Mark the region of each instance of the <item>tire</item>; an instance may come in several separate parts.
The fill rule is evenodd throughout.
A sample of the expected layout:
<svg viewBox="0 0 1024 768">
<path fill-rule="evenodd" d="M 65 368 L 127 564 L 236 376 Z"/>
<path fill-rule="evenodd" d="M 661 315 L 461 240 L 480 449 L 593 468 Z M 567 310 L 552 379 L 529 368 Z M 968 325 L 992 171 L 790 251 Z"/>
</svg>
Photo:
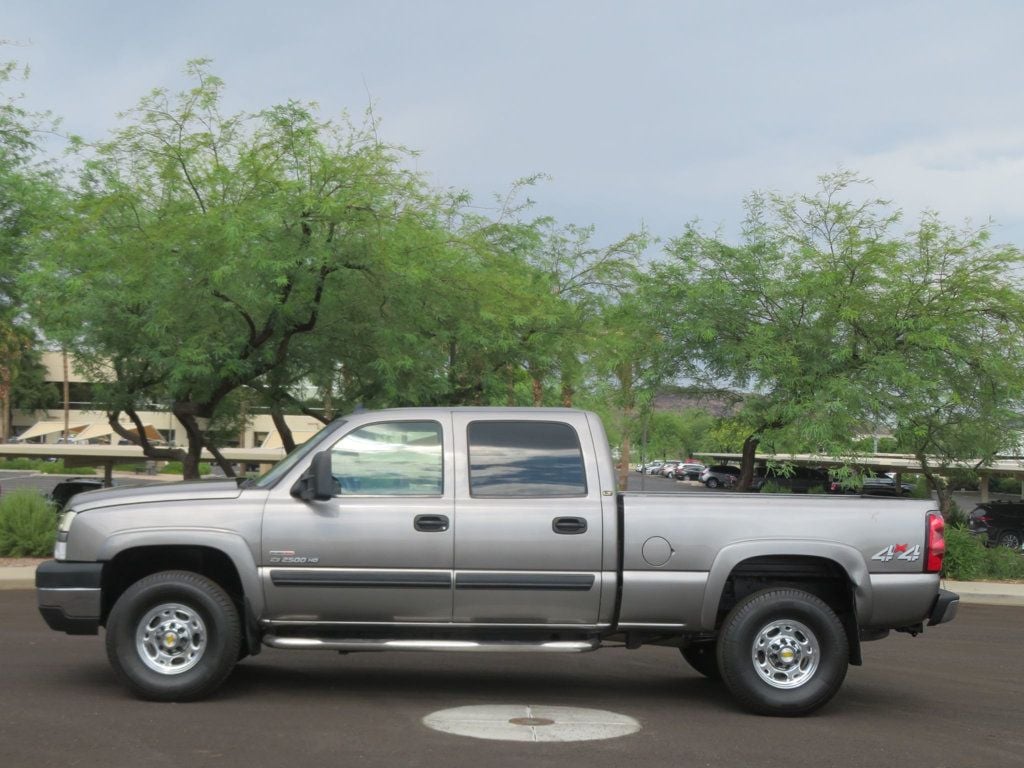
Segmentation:
<svg viewBox="0 0 1024 768">
<path fill-rule="evenodd" d="M 717 478 L 709 477 L 705 484 L 707 488 L 713 489 L 717 488 L 720 484 Z"/>
<path fill-rule="evenodd" d="M 997 545 L 1019 551 L 1022 547 L 1022 541 L 1021 534 L 1016 531 L 1005 531 L 1000 534 L 997 543 Z"/>
<path fill-rule="evenodd" d="M 848 669 L 849 651 L 847 635 L 839 619 L 829 606 L 815 596 L 802 590 L 785 588 L 762 590 L 741 600 L 728 614 L 720 630 L 717 657 L 723 681 L 734 697 L 742 706 L 758 714 L 777 716 L 797 716 L 810 713 L 828 702 L 840 688 Z"/>
<path fill-rule="evenodd" d="M 682 656 L 693 669 L 705 677 L 712 680 L 721 680 L 721 675 L 717 658 L 716 642 L 702 642 L 680 648 Z"/>
<path fill-rule="evenodd" d="M 148 576 L 130 586 L 115 603 L 107 622 L 106 645 L 108 659 L 121 682 L 140 698 L 155 701 L 187 701 L 201 699 L 213 693 L 229 675 L 241 653 L 241 627 L 237 608 L 225 591 L 214 582 L 199 574 L 183 571 L 165 571 Z"/>
</svg>

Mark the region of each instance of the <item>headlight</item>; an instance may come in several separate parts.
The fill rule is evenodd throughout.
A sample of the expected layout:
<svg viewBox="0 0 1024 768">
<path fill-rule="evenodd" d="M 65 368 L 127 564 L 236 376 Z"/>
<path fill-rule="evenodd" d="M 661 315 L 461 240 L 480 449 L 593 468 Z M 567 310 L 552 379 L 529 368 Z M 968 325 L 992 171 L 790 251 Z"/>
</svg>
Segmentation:
<svg viewBox="0 0 1024 768">
<path fill-rule="evenodd" d="M 78 513 L 75 511 L 67 511 L 62 514 L 58 527 L 58 534 L 66 534 L 70 529 L 72 523 Z"/>
<path fill-rule="evenodd" d="M 58 529 L 54 552 L 54 560 L 65 560 L 67 553 L 67 537 L 73 521 L 78 513 L 74 511 L 68 511 L 63 514 L 58 525 Z"/>
</svg>

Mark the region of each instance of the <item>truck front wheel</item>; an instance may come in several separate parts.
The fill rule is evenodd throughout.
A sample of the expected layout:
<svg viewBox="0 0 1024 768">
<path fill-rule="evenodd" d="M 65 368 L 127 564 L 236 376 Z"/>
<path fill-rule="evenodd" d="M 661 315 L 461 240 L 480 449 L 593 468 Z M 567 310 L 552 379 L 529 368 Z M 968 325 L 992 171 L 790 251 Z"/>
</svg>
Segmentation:
<svg viewBox="0 0 1024 768">
<path fill-rule="evenodd" d="M 108 658 L 119 679 L 140 698 L 158 701 L 183 701 L 203 698 L 218 688 L 230 673 L 240 653 L 241 629 L 237 609 L 229 596 L 218 584 L 203 576 L 187 571 L 165 571 L 145 577 L 128 588 L 115 603 L 107 622 L 106 645 Z"/>
<path fill-rule="evenodd" d="M 721 627 L 718 644 L 718 664 L 724 682 L 738 702 L 752 711 L 765 715 L 794 716 L 810 713 L 825 704 L 838 691 L 847 673 L 849 652 L 847 636 L 839 619 L 829 606 L 817 597 L 800 589 L 765 589 L 744 598 L 730 611 Z"/>
</svg>

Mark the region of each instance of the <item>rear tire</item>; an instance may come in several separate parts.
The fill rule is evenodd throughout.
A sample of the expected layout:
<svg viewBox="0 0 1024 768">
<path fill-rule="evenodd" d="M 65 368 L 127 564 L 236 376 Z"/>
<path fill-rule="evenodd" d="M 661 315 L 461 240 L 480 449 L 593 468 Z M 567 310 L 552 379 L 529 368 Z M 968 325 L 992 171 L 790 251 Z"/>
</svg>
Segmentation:
<svg viewBox="0 0 1024 768">
<path fill-rule="evenodd" d="M 848 669 L 849 651 L 847 635 L 839 619 L 829 606 L 816 596 L 798 589 L 781 588 L 760 591 L 741 600 L 728 614 L 721 628 L 718 643 L 718 665 L 726 686 L 741 705 L 756 713 L 777 716 L 796 716 L 810 713 L 828 702 L 840 688 Z"/>
<path fill-rule="evenodd" d="M 708 488 L 713 489 L 717 488 L 720 484 L 717 478 L 711 477 L 705 483 Z"/>
<path fill-rule="evenodd" d="M 721 674 L 718 664 L 716 642 L 703 642 L 680 648 L 681 653 L 684 658 L 693 669 L 705 677 L 712 680 L 721 680 Z"/>
<path fill-rule="evenodd" d="M 165 571 L 145 577 L 128 588 L 115 603 L 107 622 L 106 645 L 108 659 L 121 682 L 140 698 L 156 701 L 186 701 L 204 698 L 217 689 L 231 672 L 241 652 L 241 626 L 237 609 L 229 596 L 218 584 L 199 574 L 185 571 Z"/>
</svg>

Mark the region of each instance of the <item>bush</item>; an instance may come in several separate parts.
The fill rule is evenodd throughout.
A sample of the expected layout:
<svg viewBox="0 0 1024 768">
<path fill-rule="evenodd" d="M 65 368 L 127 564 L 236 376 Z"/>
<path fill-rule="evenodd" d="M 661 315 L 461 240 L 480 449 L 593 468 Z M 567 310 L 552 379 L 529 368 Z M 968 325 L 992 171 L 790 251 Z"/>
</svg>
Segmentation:
<svg viewBox="0 0 1024 768">
<path fill-rule="evenodd" d="M 183 475 L 183 464 L 179 461 L 170 461 L 158 472 L 161 474 L 172 474 Z M 209 463 L 199 463 L 199 472 L 200 476 L 208 475 L 211 471 L 211 467 Z"/>
<path fill-rule="evenodd" d="M 1021 481 L 1013 477 L 993 477 L 990 481 L 990 491 L 996 493 L 1021 495 Z"/>
<path fill-rule="evenodd" d="M 917 499 L 932 499 L 932 491 L 928 483 L 927 478 L 923 475 L 918 475 L 916 478 L 911 496 Z"/>
<path fill-rule="evenodd" d="M 23 557 L 43 557 L 51 554 L 54 546 L 57 519 L 53 505 L 37 492 L 30 490 L 20 490 L 7 493 L 0 501 L 0 556 Z"/>
<path fill-rule="evenodd" d="M 44 459 L 14 458 L 0 460 L 0 470 L 28 470 L 40 472 L 46 474 L 65 474 L 88 475 L 96 474 L 95 469 L 90 467 L 75 468 L 74 472 L 69 472 L 62 461 L 48 461 Z"/>
<path fill-rule="evenodd" d="M 943 569 L 943 576 L 948 579 L 966 581 L 985 579 L 1024 579 L 1024 555 L 1004 547 L 987 548 L 981 538 L 973 535 L 964 527 L 953 524 L 946 527 L 946 552 Z"/>
</svg>

